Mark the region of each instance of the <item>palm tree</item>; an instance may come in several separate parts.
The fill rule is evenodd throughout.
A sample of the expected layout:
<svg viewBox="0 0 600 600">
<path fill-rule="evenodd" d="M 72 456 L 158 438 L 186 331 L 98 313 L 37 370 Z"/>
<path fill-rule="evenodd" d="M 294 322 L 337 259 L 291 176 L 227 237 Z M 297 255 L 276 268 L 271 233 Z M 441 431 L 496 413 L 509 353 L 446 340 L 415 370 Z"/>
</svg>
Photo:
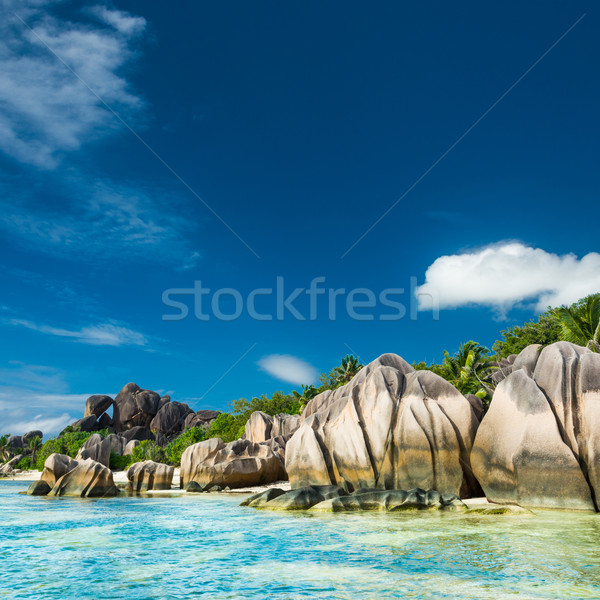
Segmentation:
<svg viewBox="0 0 600 600">
<path fill-rule="evenodd" d="M 585 346 L 589 349 L 595 352 L 600 352 L 600 293 L 586 297 L 569 307 L 562 306 L 556 310 L 561 326 L 561 337 L 566 341 Z"/>
<path fill-rule="evenodd" d="M 348 355 L 342 359 L 340 366 L 334 368 L 331 374 L 338 385 L 343 385 L 347 383 L 362 369 L 363 365 L 359 362 L 358 358 L 353 355 Z"/>
<path fill-rule="evenodd" d="M 489 349 L 472 340 L 460 345 L 458 352 L 452 356 L 444 349 L 444 360 L 442 366 L 443 376 L 463 394 L 474 394 L 483 399 L 489 396 L 491 391 L 489 384 L 484 382 L 485 378 L 493 368 L 490 364 Z"/>
<path fill-rule="evenodd" d="M 292 391 L 292 395 L 294 396 L 294 399 L 300 402 L 300 412 L 302 412 L 309 401 L 319 393 L 319 389 L 318 389 L 313 385 L 307 385 L 302 384 L 302 393 L 295 390 Z"/>
<path fill-rule="evenodd" d="M 31 463 L 34 464 L 35 462 L 35 457 L 36 453 L 42 445 L 42 441 L 39 436 L 34 436 L 27 440 L 27 449 L 31 454 Z"/>
</svg>

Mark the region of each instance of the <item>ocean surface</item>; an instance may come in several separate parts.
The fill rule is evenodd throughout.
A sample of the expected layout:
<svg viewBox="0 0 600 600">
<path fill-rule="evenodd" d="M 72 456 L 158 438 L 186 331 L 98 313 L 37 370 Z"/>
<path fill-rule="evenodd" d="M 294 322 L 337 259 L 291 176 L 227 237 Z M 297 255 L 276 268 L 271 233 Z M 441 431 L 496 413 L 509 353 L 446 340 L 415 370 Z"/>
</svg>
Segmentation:
<svg viewBox="0 0 600 600">
<path fill-rule="evenodd" d="M 600 515 L 542 511 L 533 516 L 471 516 L 454 513 L 348 514 L 273 513 L 238 506 L 243 496 L 211 495 L 145 497 L 92 500 L 32 497 L 17 494 L 29 487 L 27 482 L 0 481 L 0 598 L 118 599 L 208 598 L 223 599 L 285 599 L 308 598 L 339 599 L 385 598 L 438 599 L 600 599 Z"/>
</svg>

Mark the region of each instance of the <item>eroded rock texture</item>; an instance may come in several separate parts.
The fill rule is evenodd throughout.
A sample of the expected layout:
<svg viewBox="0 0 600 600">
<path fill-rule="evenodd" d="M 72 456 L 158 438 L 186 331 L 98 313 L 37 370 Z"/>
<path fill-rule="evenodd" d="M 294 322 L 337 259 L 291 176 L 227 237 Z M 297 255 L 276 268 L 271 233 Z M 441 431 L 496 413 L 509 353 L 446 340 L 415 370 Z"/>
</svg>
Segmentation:
<svg viewBox="0 0 600 600">
<path fill-rule="evenodd" d="M 135 463 L 128 468 L 127 475 L 130 491 L 135 492 L 145 492 L 149 490 L 170 490 L 172 483 L 175 467 L 149 460 L 147 461 Z"/>
<path fill-rule="evenodd" d="M 585 348 L 560 341 L 541 350 L 538 346 L 529 346 L 515 359 L 512 372 L 497 387 L 488 412 L 482 422 L 476 437 L 471 458 L 473 469 L 488 499 L 494 502 L 514 503 L 528 507 L 540 507 L 597 510 L 600 497 L 600 356 Z"/>
<path fill-rule="evenodd" d="M 264 484 L 280 480 L 286 477 L 281 458 L 274 444 L 268 443 L 259 444 L 244 440 L 239 440 L 226 444 L 220 438 L 213 438 L 188 447 L 184 452 L 181 459 L 180 480 L 182 489 L 191 481 L 201 484 L 210 484 L 233 488 Z"/>
<path fill-rule="evenodd" d="M 339 485 L 351 490 L 361 488 L 400 489 L 425 488 L 466 497 L 481 492 L 470 468 L 470 452 L 479 422 L 472 404 L 450 384 L 430 371 L 416 371 L 398 355 L 385 354 L 362 369 L 346 386 L 318 395 L 310 401 L 304 412 L 301 426 L 288 442 L 286 450 L 286 469 L 293 488 L 314 485 Z"/>
</svg>

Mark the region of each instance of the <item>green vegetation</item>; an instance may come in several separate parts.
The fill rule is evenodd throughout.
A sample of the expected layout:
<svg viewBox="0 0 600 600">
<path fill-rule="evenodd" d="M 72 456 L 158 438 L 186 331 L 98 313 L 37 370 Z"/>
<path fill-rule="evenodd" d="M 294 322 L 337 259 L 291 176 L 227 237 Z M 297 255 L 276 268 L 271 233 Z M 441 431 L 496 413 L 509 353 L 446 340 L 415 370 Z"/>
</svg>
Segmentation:
<svg viewBox="0 0 600 600">
<path fill-rule="evenodd" d="M 164 450 L 167 463 L 174 466 L 179 466 L 181 461 L 181 456 L 186 448 L 189 446 L 207 439 L 207 433 L 205 429 L 199 427 L 195 427 L 187 430 L 181 434 L 174 440 L 167 445 Z"/>
<path fill-rule="evenodd" d="M 498 359 L 507 357 L 513 354 L 518 354 L 529 345 L 534 344 L 540 344 L 544 346 L 554 343 L 561 340 L 561 325 L 556 313 L 556 309 L 549 309 L 540 315 L 537 321 L 532 320 L 522 326 L 518 326 L 512 327 L 501 332 L 503 338 L 497 341 L 493 344 L 492 349 Z"/>
<path fill-rule="evenodd" d="M 132 458 L 130 455 L 122 456 L 111 451 L 110 456 L 109 465 L 112 470 L 121 471 L 127 469 L 132 462 L 131 460 Z"/>
<path fill-rule="evenodd" d="M 154 441 L 144 440 L 139 443 L 133 450 L 131 458 L 131 464 L 148 460 L 164 463 L 166 462 L 166 457 L 165 450 Z"/>
<path fill-rule="evenodd" d="M 52 438 L 45 442 L 37 452 L 36 460 L 32 463 L 36 469 L 42 471 L 46 460 L 51 454 L 56 453 L 65 454 L 75 459 L 78 451 L 85 442 L 91 437 L 92 433 L 76 431 L 71 431 L 64 433 L 56 438 Z M 104 436 L 108 435 L 108 430 L 104 430 L 96 432 Z"/>
<path fill-rule="evenodd" d="M 10 459 L 11 454 L 10 449 L 8 445 L 8 440 L 11 434 L 7 434 L 0 436 L 0 462 L 4 462 Z"/>
<path fill-rule="evenodd" d="M 24 470 L 30 470 L 32 467 L 32 459 L 28 456 L 24 456 L 17 464 L 15 468 L 17 469 Z"/>
<path fill-rule="evenodd" d="M 595 352 L 600 352 L 600 293 L 586 297 L 569 307 L 562 307 L 557 309 L 556 313 L 560 323 L 562 339 L 579 345 L 586 346 Z"/>
</svg>

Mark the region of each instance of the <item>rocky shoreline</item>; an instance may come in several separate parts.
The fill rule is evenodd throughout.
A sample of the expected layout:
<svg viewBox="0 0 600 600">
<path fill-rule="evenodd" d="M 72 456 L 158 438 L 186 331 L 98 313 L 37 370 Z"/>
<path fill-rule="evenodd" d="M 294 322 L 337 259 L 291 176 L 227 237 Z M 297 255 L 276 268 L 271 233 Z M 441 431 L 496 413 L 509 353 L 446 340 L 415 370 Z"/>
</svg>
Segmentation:
<svg viewBox="0 0 600 600">
<path fill-rule="evenodd" d="M 403 510 L 408 509 L 471 510 L 466 503 L 473 498 L 486 498 L 482 511 L 491 503 L 502 506 L 597 511 L 600 485 L 600 355 L 571 343 L 559 342 L 546 347 L 530 346 L 496 372 L 497 385 L 487 414 L 477 396 L 466 396 L 432 371 L 417 371 L 397 355 L 385 354 L 361 369 L 347 385 L 315 395 L 300 415 L 268 415 L 255 411 L 247 422 L 242 439 L 227 443 L 216 437 L 190 445 L 182 452 L 180 469 L 151 460 L 133 463 L 125 474 L 115 475 L 109 467 L 111 453 L 123 455 L 145 439 L 173 436 L 186 430 L 186 424 L 217 417 L 207 411 L 192 412 L 188 407 L 129 383 L 114 400 L 106 396 L 91 396 L 79 426 L 109 424 L 114 433 L 92 435 L 80 449 L 75 459 L 55 453 L 47 458 L 42 475 L 29 488 L 33 495 L 96 497 L 116 496 L 126 487 L 129 493 L 173 492 L 188 493 L 226 491 L 249 493 L 253 489 L 261 493 L 245 502 L 247 506 L 295 510 Z M 105 413 L 111 405 L 114 409 L 112 419 Z M 272 484 L 289 479 L 287 486 Z"/>
</svg>

